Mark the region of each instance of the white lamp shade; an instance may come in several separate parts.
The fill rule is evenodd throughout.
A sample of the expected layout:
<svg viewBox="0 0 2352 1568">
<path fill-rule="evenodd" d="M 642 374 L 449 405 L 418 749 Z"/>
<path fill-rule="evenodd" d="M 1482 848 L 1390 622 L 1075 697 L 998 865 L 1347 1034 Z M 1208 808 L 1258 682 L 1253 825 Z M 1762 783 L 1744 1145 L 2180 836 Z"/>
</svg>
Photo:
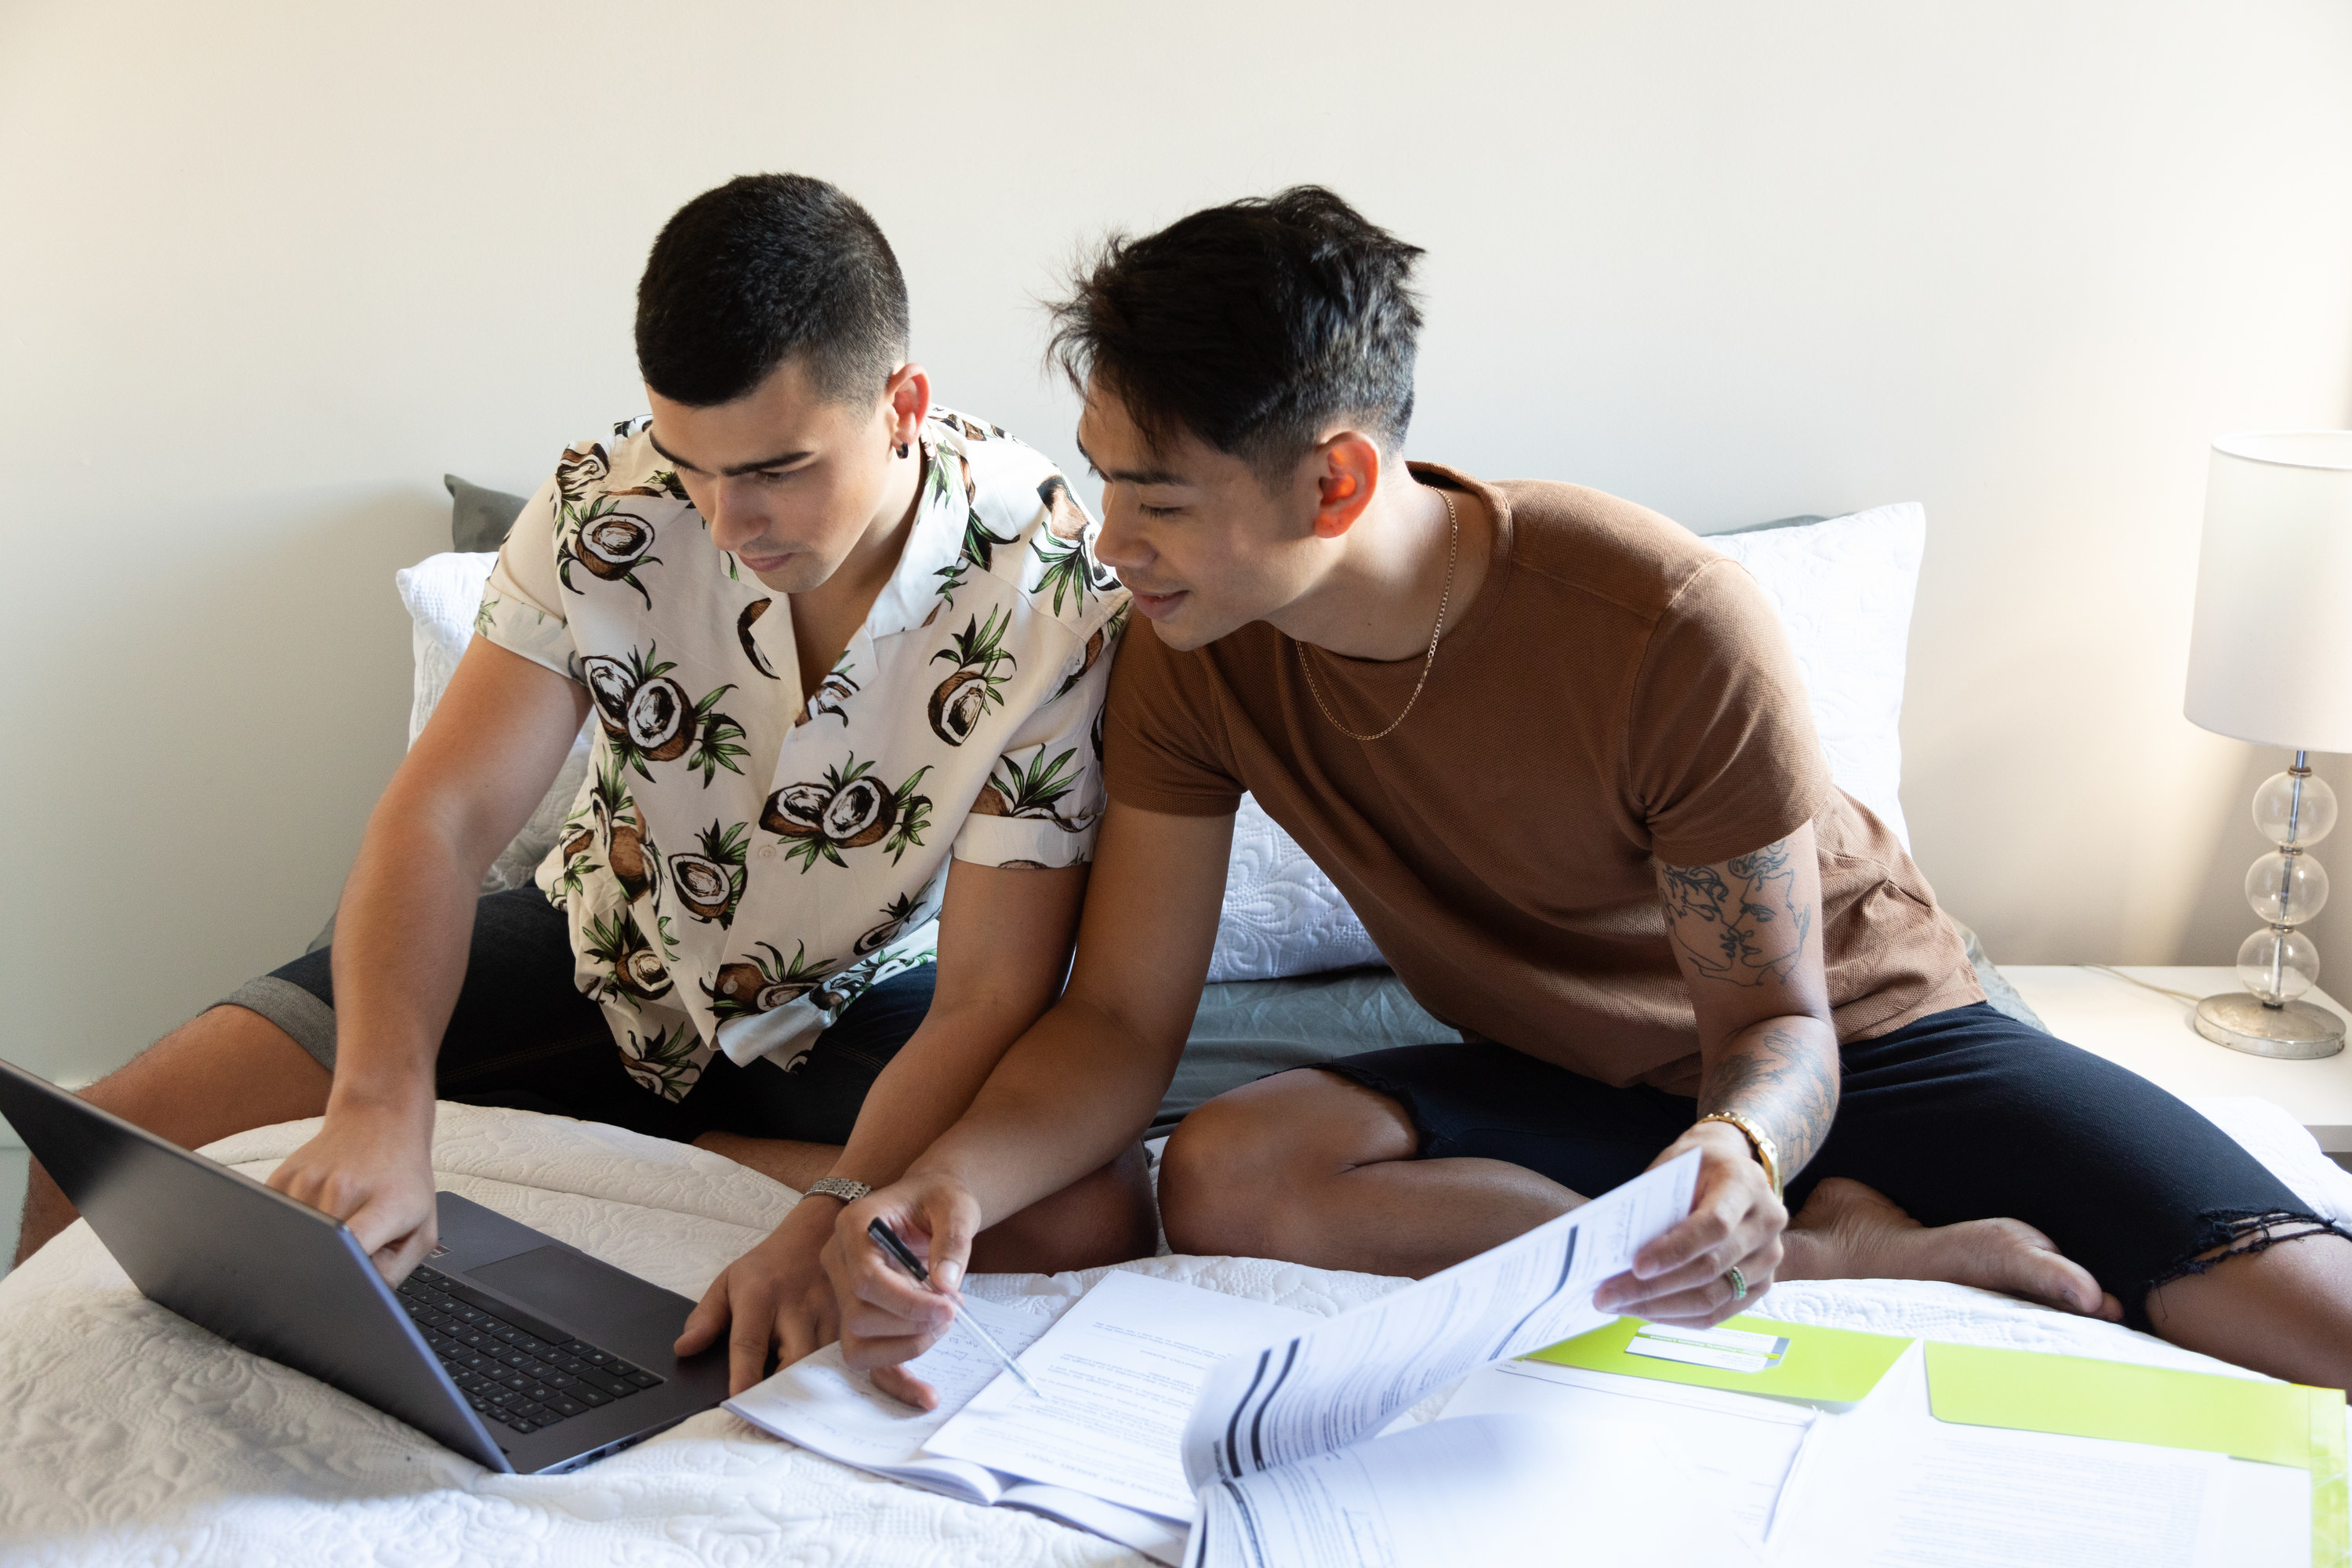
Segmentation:
<svg viewBox="0 0 2352 1568">
<path fill-rule="evenodd" d="M 2352 753 L 2352 430 L 2246 433 L 2216 439 L 2211 455 L 2185 703 L 2186 717 L 2202 728 L 2245 741 L 2304 750 Z"/>
</svg>

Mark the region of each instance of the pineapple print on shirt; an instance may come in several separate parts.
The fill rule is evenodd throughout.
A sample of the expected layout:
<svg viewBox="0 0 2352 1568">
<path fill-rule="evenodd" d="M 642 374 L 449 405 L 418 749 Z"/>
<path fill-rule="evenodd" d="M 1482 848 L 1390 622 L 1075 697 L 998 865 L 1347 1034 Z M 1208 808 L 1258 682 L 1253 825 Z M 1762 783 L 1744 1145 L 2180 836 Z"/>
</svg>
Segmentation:
<svg viewBox="0 0 2352 1568">
<path fill-rule="evenodd" d="M 722 929 L 730 926 L 745 885 L 749 825 L 740 823 L 724 829 L 715 819 L 698 839 L 698 851 L 674 854 L 668 861 L 669 875 L 679 903 L 695 919 L 717 921 Z"/>
<path fill-rule="evenodd" d="M 616 756 L 648 781 L 654 779 L 648 763 L 684 759 L 687 768 L 702 772 L 706 788 L 719 767 L 740 773 L 744 730 L 734 719 L 716 710 L 716 703 L 735 687 L 730 684 L 710 690 L 700 700 L 689 700 L 686 689 L 668 673 L 677 667 L 672 662 L 651 662 L 653 648 L 642 654 L 633 647 L 625 660 L 594 655 L 582 659 L 582 678 L 589 689 L 595 711 Z"/>
<path fill-rule="evenodd" d="M 1102 805 L 1098 745 L 1093 742 L 1127 598 L 1092 556 L 1093 524 L 1047 459 L 992 426 L 938 409 L 924 427 L 917 517 L 895 573 L 848 647 L 804 706 L 788 669 L 791 605 L 718 549 L 639 419 L 570 448 L 516 523 L 484 595 L 477 632 L 580 683 L 589 697 L 596 763 L 538 880 L 572 922 L 577 984 L 600 1003 L 632 1080 L 673 1100 L 688 1094 L 715 1051 L 793 1068 L 839 1013 L 875 984 L 934 958 L 938 914 L 951 858 L 992 866 L 1065 867 L 1087 860 Z"/>
<path fill-rule="evenodd" d="M 802 871 L 813 868 L 820 858 L 836 866 L 846 866 L 844 852 L 877 845 L 896 861 L 910 847 L 920 847 L 931 801 L 913 791 L 929 767 L 919 770 L 893 791 L 871 775 L 873 762 L 857 763 L 853 752 L 846 770 L 828 766 L 823 784 L 799 783 L 773 794 L 761 813 L 761 826 L 778 837 L 794 841 L 787 858 L 798 859 Z"/>
<path fill-rule="evenodd" d="M 933 690 L 928 708 L 932 731 L 949 744 L 961 746 L 974 731 L 991 706 L 1003 706 L 1005 678 L 997 673 L 1000 667 L 1017 667 L 1016 657 L 1002 649 L 1003 637 L 1011 620 L 1008 613 L 1000 620 L 998 612 L 992 612 L 985 624 L 970 617 L 963 632 L 955 635 L 951 647 L 933 654 L 933 661 L 950 660 L 957 668 Z"/>
<path fill-rule="evenodd" d="M 996 771 L 972 806 L 975 815 L 1050 822 L 1069 834 L 1082 833 L 1094 826 L 1094 813 L 1075 818 L 1064 816 L 1064 803 L 1073 795 L 1082 773 L 1075 764 L 1076 748 L 1066 749 L 1048 762 L 1046 746 L 1034 747 L 1025 766 L 1010 754 L 1000 758 Z"/>
<path fill-rule="evenodd" d="M 602 580 L 621 582 L 636 591 L 650 610 L 652 597 L 637 575 L 637 568 L 659 563 L 660 558 L 651 553 L 655 532 L 642 519 L 618 510 L 609 498 L 600 498 L 583 510 L 565 502 L 563 542 L 559 546 L 559 579 L 568 590 L 583 592 L 574 587 L 569 573 L 575 564 Z"/>
</svg>

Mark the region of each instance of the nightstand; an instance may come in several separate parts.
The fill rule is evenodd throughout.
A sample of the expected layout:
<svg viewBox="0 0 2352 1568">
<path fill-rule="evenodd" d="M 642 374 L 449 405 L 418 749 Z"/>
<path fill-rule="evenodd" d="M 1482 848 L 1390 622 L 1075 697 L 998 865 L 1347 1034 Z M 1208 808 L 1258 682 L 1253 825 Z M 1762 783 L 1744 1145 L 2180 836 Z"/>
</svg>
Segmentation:
<svg viewBox="0 0 2352 1568">
<path fill-rule="evenodd" d="M 2191 1017 L 2196 999 L 2240 987 L 2233 969 L 2228 967 L 2120 966 L 2117 972 L 2078 966 L 2001 966 L 2001 970 L 2053 1036 L 2131 1069 L 2181 1098 L 2258 1095 L 2284 1109 L 2311 1131 L 2324 1151 L 2352 1169 L 2352 1051 L 2316 1060 L 2279 1060 L 2248 1055 L 2213 1044 L 2196 1033 Z M 2343 1005 L 2315 988 L 2304 1000 L 2351 1018 Z"/>
</svg>

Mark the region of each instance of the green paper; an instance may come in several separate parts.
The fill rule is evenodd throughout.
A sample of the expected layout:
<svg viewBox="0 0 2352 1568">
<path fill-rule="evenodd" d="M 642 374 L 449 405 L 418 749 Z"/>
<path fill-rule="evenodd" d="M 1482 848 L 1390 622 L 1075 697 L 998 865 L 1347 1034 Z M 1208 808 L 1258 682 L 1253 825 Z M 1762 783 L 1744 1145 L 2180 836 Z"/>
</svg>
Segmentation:
<svg viewBox="0 0 2352 1568">
<path fill-rule="evenodd" d="M 1907 1339 L 1762 1320 L 1740 1314 L 1719 1326 L 1787 1338 L 1789 1348 L 1777 1363 L 1755 1373 L 1724 1370 L 1630 1354 L 1626 1349 L 1644 1321 L 1628 1316 L 1579 1337 L 1530 1353 L 1526 1359 L 1594 1371 L 1828 1405 L 1851 1405 L 1864 1399 L 1912 1342 Z"/>
<path fill-rule="evenodd" d="M 2346 1412 L 2342 1390 L 2305 1387 L 2310 1420 L 2313 1568 L 2352 1568 L 2352 1497 L 2347 1497 Z"/>
<path fill-rule="evenodd" d="M 2223 1453 L 2235 1458 L 2307 1469 L 2311 1473 L 2313 1568 L 2352 1568 L 2352 1499 L 2347 1499 L 2345 1400 L 2341 1391 L 2074 1357 L 1929 1342 L 1925 1351 L 1933 1414 L 1946 1422 L 2045 1432 Z"/>
<path fill-rule="evenodd" d="M 1929 1342 L 1926 1354 L 1932 1412 L 1946 1422 L 2053 1433 L 2222 1453 L 2244 1459 L 2310 1468 L 2312 1424 L 2305 1389 L 2298 1385 L 2084 1358 Z"/>
</svg>

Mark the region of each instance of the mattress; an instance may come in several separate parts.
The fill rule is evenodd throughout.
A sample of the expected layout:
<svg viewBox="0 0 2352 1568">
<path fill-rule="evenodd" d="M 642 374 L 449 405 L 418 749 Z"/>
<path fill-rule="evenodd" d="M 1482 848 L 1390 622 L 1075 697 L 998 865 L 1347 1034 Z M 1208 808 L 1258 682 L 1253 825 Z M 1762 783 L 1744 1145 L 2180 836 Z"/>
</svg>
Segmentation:
<svg viewBox="0 0 2352 1568">
<path fill-rule="evenodd" d="M 829 1568 L 982 1563 L 1012 1566 L 1143 1562 L 1109 1543 L 1028 1514 L 970 1506 L 856 1472 L 764 1436 L 721 1411 L 709 1411 L 650 1442 L 566 1477 L 493 1476 L 331 1388 L 230 1346 L 140 1297 L 85 1225 L 75 1225 L 0 1286 L 0 1554 L 12 1563 L 433 1564 L 823 1564 Z M 442 1105 L 433 1158 L 443 1184 L 690 1298 L 790 1210 L 794 1193 L 717 1155 L 609 1128 L 530 1113 Z M 1886 1280 L 1774 1288 L 1761 1316 L 2226 1373 L 2234 1370 L 2131 1331 L 1957 1287 Z M 1377 1297 L 1403 1281 L 1245 1258 L 1160 1258 L 1121 1267 L 1327 1315 Z M 2352 1216 L 2352 1177 L 2334 1168 L 2284 1113 L 2258 1100 L 2203 1106 L 2326 1211 Z M 317 1126 L 299 1121 L 237 1135 L 205 1152 L 259 1177 Z M 975 1276 L 972 1293 L 1015 1305 L 1076 1296 L 1099 1271 L 1048 1277 Z"/>
</svg>

